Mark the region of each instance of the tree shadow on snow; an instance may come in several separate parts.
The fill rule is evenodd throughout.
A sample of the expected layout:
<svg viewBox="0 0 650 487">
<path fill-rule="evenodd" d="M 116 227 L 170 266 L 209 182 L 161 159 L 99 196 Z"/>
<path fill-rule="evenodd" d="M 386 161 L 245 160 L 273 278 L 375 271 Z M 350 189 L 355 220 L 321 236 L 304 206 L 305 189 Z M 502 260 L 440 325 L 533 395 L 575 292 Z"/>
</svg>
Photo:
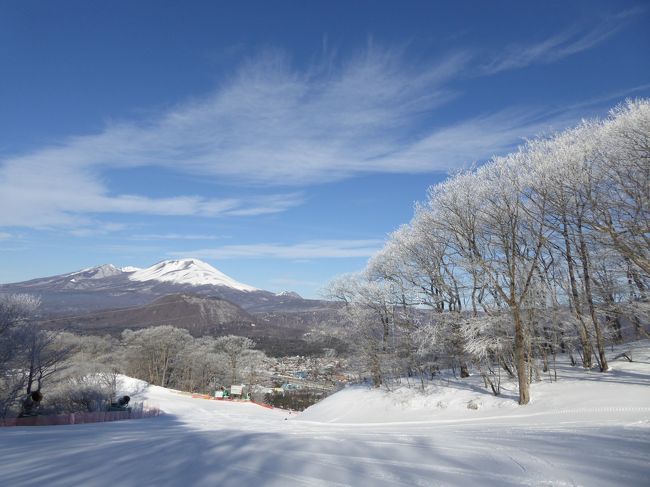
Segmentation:
<svg viewBox="0 0 650 487">
<path fill-rule="evenodd" d="M 576 431 L 566 433 L 482 428 L 410 429 L 383 432 L 373 429 L 351 431 L 286 423 L 286 428 L 277 428 L 278 432 L 256 432 L 227 429 L 195 430 L 172 415 L 164 415 L 157 418 L 111 423 L 36 428 L 13 428 L 0 431 L 0 484 L 16 487 L 38 484 L 54 487 L 76 485 L 101 486 L 208 486 L 231 485 L 245 486 L 342 485 L 402 486 L 439 484 L 446 485 L 519 485 L 533 474 L 536 478 L 553 473 L 555 481 L 568 473 L 549 468 L 538 471 L 540 460 L 536 457 L 555 458 L 561 466 L 567 463 L 567 456 L 574 455 L 571 468 L 579 468 L 584 460 L 585 475 L 596 474 L 613 484 L 621 480 L 619 469 L 625 467 L 629 473 L 627 485 L 635 485 L 643 477 L 629 452 L 647 452 L 648 439 L 623 438 L 620 434 L 605 435 Z M 606 465 L 590 460 L 608 457 Z M 612 450 L 624 454 L 624 458 L 611 455 Z"/>
</svg>

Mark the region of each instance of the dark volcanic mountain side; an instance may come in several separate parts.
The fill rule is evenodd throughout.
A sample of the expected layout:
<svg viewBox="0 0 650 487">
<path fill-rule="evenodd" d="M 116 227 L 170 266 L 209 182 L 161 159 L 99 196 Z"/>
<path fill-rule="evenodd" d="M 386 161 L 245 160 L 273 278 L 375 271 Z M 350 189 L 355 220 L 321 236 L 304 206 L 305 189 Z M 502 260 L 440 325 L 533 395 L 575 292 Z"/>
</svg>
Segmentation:
<svg viewBox="0 0 650 487">
<path fill-rule="evenodd" d="M 206 297 L 188 294 L 170 294 L 143 306 L 100 311 L 67 317 L 58 317 L 42 320 L 44 326 L 60 329 L 66 329 L 77 333 L 98 334 L 106 333 L 116 335 L 128 328 L 133 329 L 167 325 L 188 329 L 195 336 L 211 334 L 235 333 L 250 326 L 255 320 L 251 315 L 238 306 L 224 299 L 213 297 Z"/>
<path fill-rule="evenodd" d="M 255 341 L 259 349 L 272 356 L 293 355 L 308 355 L 322 352 L 324 348 L 334 348 L 341 352 L 345 350 L 344 343 L 332 337 L 327 331 L 331 325 L 336 311 L 332 309 L 319 311 L 295 312 L 250 313 L 235 304 L 221 298 L 207 297 L 191 294 L 170 294 L 143 306 L 98 311 L 74 316 L 59 316 L 43 320 L 42 325 L 49 328 L 66 330 L 79 334 L 104 335 L 119 335 L 124 329 L 136 329 L 166 325 L 187 329 L 194 336 L 221 336 L 231 334 L 249 337 Z"/>
</svg>

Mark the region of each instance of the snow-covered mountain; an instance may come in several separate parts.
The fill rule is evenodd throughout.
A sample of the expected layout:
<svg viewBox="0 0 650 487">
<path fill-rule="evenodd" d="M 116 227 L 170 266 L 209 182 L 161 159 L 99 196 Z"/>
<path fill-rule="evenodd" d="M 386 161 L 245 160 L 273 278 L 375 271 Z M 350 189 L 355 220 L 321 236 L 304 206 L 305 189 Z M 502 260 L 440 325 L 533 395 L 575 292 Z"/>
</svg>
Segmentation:
<svg viewBox="0 0 650 487">
<path fill-rule="evenodd" d="M 184 293 L 219 298 L 228 300 L 249 311 L 301 311 L 331 307 L 326 303 L 316 300 L 305 300 L 295 293 L 285 292 L 278 295 L 237 281 L 207 263 L 195 258 L 160 261 L 148 268 L 126 267 L 119 268 L 111 264 L 105 264 L 65 274 L 33 279 L 29 281 L 0 285 L 0 294 L 27 293 L 37 295 L 41 300 L 41 312 L 45 314 L 78 314 L 95 311 L 146 305 L 158 298 L 171 294 Z"/>
<path fill-rule="evenodd" d="M 197 336 L 206 335 L 234 334 L 252 337 L 261 348 L 270 354 L 281 353 L 305 354 L 318 352 L 320 346 L 311 338 L 304 337 L 319 335 L 326 324 L 337 322 L 339 304 L 326 301 L 305 299 L 293 292 L 274 293 L 239 282 L 199 259 L 187 258 L 163 261 L 143 269 L 106 264 L 73 272 L 8 284 L 0 284 L 0 294 L 27 293 L 37 296 L 40 300 L 39 315 L 48 326 L 64 328 L 82 333 L 119 333 L 126 328 L 134 329 L 164 324 L 188 329 Z"/>
<path fill-rule="evenodd" d="M 111 264 L 105 264 L 98 266 L 84 269 L 67 275 L 72 282 L 79 279 L 102 279 L 108 277 L 119 275 L 124 271 L 118 268 Z"/>
<path fill-rule="evenodd" d="M 293 291 L 283 291 L 281 292 L 276 294 L 277 297 L 285 297 L 302 299 L 302 297 L 297 293 Z"/>
<path fill-rule="evenodd" d="M 142 269 L 137 267 L 131 266 L 126 266 L 121 268 L 121 271 L 128 273 L 134 272 L 142 270 Z"/>
<path fill-rule="evenodd" d="M 252 286 L 241 283 L 226 275 L 210 265 L 200 260 L 189 258 L 190 259 L 170 260 L 165 260 L 145 269 L 138 270 L 129 275 L 129 279 L 132 281 L 144 282 L 153 280 L 163 282 L 185 285 L 200 286 L 207 285 L 224 286 L 238 290 L 247 292 L 260 290 Z"/>
<path fill-rule="evenodd" d="M 128 274 L 128 279 L 132 281 L 141 282 L 156 281 L 182 285 L 199 286 L 211 285 L 216 286 L 225 286 L 240 291 L 250 292 L 260 290 L 252 286 L 239 282 L 223 273 L 207 263 L 195 258 L 188 258 L 176 260 L 167 260 L 159 262 L 145 269 L 129 266 L 119 268 L 111 264 L 105 264 L 80 270 L 64 275 L 71 284 L 88 279 L 101 279 Z"/>
</svg>

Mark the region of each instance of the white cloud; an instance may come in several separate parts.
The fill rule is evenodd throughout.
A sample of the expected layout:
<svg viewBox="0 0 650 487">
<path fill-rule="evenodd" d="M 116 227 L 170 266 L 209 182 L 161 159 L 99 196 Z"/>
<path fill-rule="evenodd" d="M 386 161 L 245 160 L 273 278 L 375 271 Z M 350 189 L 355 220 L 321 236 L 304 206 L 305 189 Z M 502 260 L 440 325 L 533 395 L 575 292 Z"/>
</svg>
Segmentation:
<svg viewBox="0 0 650 487">
<path fill-rule="evenodd" d="M 258 196 L 253 198 L 246 204 L 242 203 L 237 207 L 225 212 L 225 216 L 254 216 L 271 214 L 283 212 L 293 207 L 298 206 L 304 201 L 304 195 L 300 192 L 269 195 L 265 196 Z"/>
<path fill-rule="evenodd" d="M 144 241 L 159 240 L 218 240 L 230 237 L 225 236 L 205 234 L 193 234 L 171 233 L 165 234 L 137 234 L 128 238 L 131 240 L 140 240 Z"/>
<path fill-rule="evenodd" d="M 371 45 L 345 61 L 325 54 L 321 62 L 305 69 L 296 69 L 282 52 L 269 51 L 247 62 L 211 94 L 183 104 L 145 120 L 109 124 L 100 134 L 72 136 L 52 146 L 0 161 L 0 226 L 77 227 L 89 226 L 98 214 L 125 214 L 216 217 L 244 217 L 283 212 L 304 202 L 302 193 L 252 195 L 257 184 L 269 187 L 300 187 L 368 173 L 415 173 L 452 170 L 507 149 L 523 137 L 533 135 L 546 126 L 520 109 L 478 116 L 445 127 L 433 124 L 436 109 L 458 96 L 448 85 L 467 71 L 473 56 L 462 51 L 433 63 L 408 63 L 401 49 L 382 49 Z M 145 180 L 141 194 L 123 194 L 104 179 L 105 172 L 135 167 L 162 168 L 220 183 L 248 185 L 247 195 L 235 198 L 180 194 L 171 187 L 167 197 L 149 198 Z M 588 34 L 564 34 L 494 60 L 483 68 L 485 72 L 494 72 L 536 62 L 548 62 L 593 46 L 612 33 L 605 29 Z"/>
<path fill-rule="evenodd" d="M 169 255 L 178 257 L 188 255 L 192 255 L 198 258 L 221 259 L 251 259 L 264 258 L 287 259 L 312 259 L 369 257 L 375 254 L 384 244 L 384 240 L 374 239 L 365 240 L 324 240 L 310 241 L 294 244 L 265 243 L 242 245 L 228 245 L 211 248 L 169 253 Z"/>
<path fill-rule="evenodd" d="M 5 232 L 0 232 L 0 240 L 7 240 L 11 238 L 12 238 L 12 234 Z"/>
<path fill-rule="evenodd" d="M 67 232 L 70 234 L 77 237 L 93 237 L 105 235 L 124 230 L 128 227 L 122 223 L 103 222 L 97 221 L 95 222 L 88 222 L 87 226 L 75 228 Z"/>
<path fill-rule="evenodd" d="M 153 198 L 137 195 L 124 195 L 110 196 L 107 189 L 101 186 L 97 179 L 77 173 L 64 176 L 57 174 L 55 169 L 45 169 L 39 172 L 30 170 L 27 163 L 21 172 L 10 165 L 0 168 L 0 206 L 3 210 L 0 214 L 0 226 L 25 226 L 34 228 L 53 227 L 73 227 L 79 233 L 115 231 L 118 227 L 102 226 L 98 231 L 95 219 L 89 216 L 102 213 L 177 216 L 199 216 L 206 217 L 249 216 L 282 212 L 302 203 L 301 193 L 278 194 L 252 197 L 248 199 L 236 198 L 219 199 L 196 196 L 176 196 L 165 198 Z"/>
<path fill-rule="evenodd" d="M 165 167 L 182 174 L 198 175 L 221 182 L 275 185 L 300 185 L 335 180 L 364 171 L 377 171 L 388 166 L 383 155 L 395 151 L 420 117 L 454 96 L 441 86 L 462 69 L 465 59 L 459 54 L 427 67 L 404 65 L 401 52 L 369 47 L 354 58 L 334 66 L 326 62 L 305 70 L 295 70 L 281 53 L 269 52 L 246 63 L 230 80 L 223 83 L 212 95 L 180 105 L 147 121 L 112 124 L 99 134 L 70 137 L 53 146 L 0 161 L 0 226 L 77 226 L 87 224 L 93 213 L 127 213 L 165 215 L 226 216 L 251 216 L 281 212 L 302 203 L 302 195 L 296 193 L 240 198 L 208 198 L 196 195 L 175 195 L 172 187 L 167 198 L 153 198 L 138 194 L 120 194 L 103 180 L 103 172 L 134 167 Z"/>
<path fill-rule="evenodd" d="M 603 18 L 599 24 L 590 28 L 584 28 L 574 27 L 536 43 L 512 45 L 504 49 L 487 63 L 480 66 L 478 73 L 482 75 L 495 74 L 504 71 L 522 68 L 534 64 L 549 64 L 590 49 L 603 42 L 622 29 L 632 19 L 639 15 L 644 10 L 636 8 Z"/>
</svg>

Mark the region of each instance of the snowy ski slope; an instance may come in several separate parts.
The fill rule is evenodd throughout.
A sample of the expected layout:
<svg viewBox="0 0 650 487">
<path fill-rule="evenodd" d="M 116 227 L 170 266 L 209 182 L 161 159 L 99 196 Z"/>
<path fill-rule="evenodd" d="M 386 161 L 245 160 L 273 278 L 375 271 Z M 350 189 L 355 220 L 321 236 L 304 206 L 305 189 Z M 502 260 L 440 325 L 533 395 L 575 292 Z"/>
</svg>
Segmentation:
<svg viewBox="0 0 650 487">
<path fill-rule="evenodd" d="M 460 384 L 452 380 L 430 385 L 427 396 L 404 388 L 389 393 L 360 387 L 349 387 L 298 415 L 250 404 L 194 399 L 176 392 L 130 380 L 125 390 L 143 389 L 136 394 L 164 410 L 167 414 L 153 419 L 66 426 L 0 429 L 0 485 L 5 486 L 154 486 L 391 486 L 486 485 L 490 486 L 529 485 L 638 486 L 649 485 L 650 473 L 650 342 L 635 343 L 634 363 L 613 359 L 610 373 L 587 372 L 565 366 L 560 368 L 560 383 L 541 382 L 533 385 L 533 403 L 522 408 L 515 404 L 513 390 L 498 399 L 482 391 L 477 376 Z M 467 402 L 473 399 L 482 402 L 479 410 L 466 409 Z"/>
</svg>

